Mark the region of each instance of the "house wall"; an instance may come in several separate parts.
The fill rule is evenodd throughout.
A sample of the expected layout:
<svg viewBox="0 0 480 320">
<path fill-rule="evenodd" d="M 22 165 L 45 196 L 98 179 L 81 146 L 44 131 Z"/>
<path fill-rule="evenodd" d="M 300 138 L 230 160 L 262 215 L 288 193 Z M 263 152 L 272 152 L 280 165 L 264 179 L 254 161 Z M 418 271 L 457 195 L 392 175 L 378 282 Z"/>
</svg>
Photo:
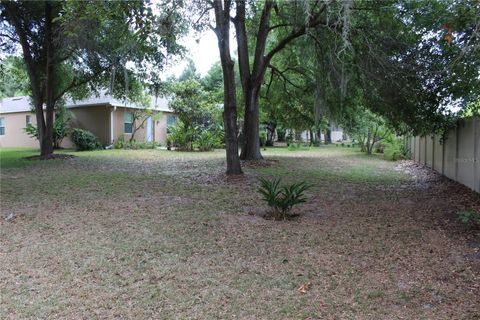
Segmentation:
<svg viewBox="0 0 480 320">
<path fill-rule="evenodd" d="M 103 105 L 98 106 L 89 106 L 69 109 L 72 113 L 72 119 L 69 125 L 73 128 L 79 128 L 87 130 L 91 132 L 97 136 L 102 143 L 106 145 L 110 144 L 110 107 Z"/>
<path fill-rule="evenodd" d="M 131 112 L 135 110 L 119 107 L 115 108 L 107 105 L 101 105 L 99 106 L 89 106 L 74 108 L 69 108 L 72 114 L 72 119 L 68 125 L 72 128 L 80 128 L 90 131 L 97 136 L 104 145 L 111 145 L 112 124 L 113 126 L 113 142 L 123 135 L 127 141 L 131 135 L 124 133 L 124 113 L 127 111 Z M 36 119 L 34 113 L 26 112 L 0 114 L 0 117 L 5 118 L 5 135 L 0 136 L 0 147 L 14 147 L 39 148 L 39 142 L 34 138 L 28 136 L 24 130 L 26 126 L 26 115 L 31 115 L 32 120 L 32 124 L 36 126 Z M 153 134 L 154 140 L 166 146 L 167 134 L 167 115 L 173 114 L 168 112 L 162 112 L 162 116 L 157 120 L 153 122 Z M 140 128 L 135 134 L 136 141 L 146 141 L 146 124 L 144 128 Z M 75 148 L 69 137 L 63 139 L 61 146 L 64 148 Z M 111 122 L 110 113 L 112 113 L 113 120 Z"/>
<path fill-rule="evenodd" d="M 117 141 L 122 135 L 126 141 L 131 138 L 131 134 L 125 133 L 124 130 L 124 116 L 125 112 L 132 112 L 136 110 L 132 109 L 117 107 L 115 111 L 113 111 L 114 127 L 114 141 Z M 167 144 L 166 143 L 167 137 L 167 116 L 173 113 L 163 112 L 161 116 L 158 120 L 153 120 L 153 135 L 154 141 L 158 142 L 163 145 Z M 137 130 L 133 138 L 137 141 L 146 141 L 146 135 L 147 127 L 145 122 L 144 127 Z"/>
<path fill-rule="evenodd" d="M 155 122 L 155 129 L 154 136 L 155 140 L 163 145 L 166 145 L 167 139 L 167 118 L 168 116 L 174 114 L 167 112 L 163 112 L 161 118 L 156 121 Z"/>
<path fill-rule="evenodd" d="M 415 137 L 411 146 L 412 158 L 415 160 L 433 167 L 437 171 L 451 179 L 459 182 L 480 193 L 480 118 L 463 119 L 455 129 L 450 130 L 446 136 L 446 139 L 441 141 L 441 136 L 434 135 L 433 141 L 430 136 L 424 137 Z M 418 149 L 417 142 L 420 146 Z"/>
<path fill-rule="evenodd" d="M 1 117 L 5 119 L 5 135 L 0 135 L 0 147 L 16 147 L 35 148 L 39 148 L 39 144 L 38 140 L 27 135 L 27 133 L 23 130 L 26 126 L 26 116 L 30 115 L 32 120 L 32 124 L 36 126 L 36 121 L 35 114 L 30 112 L 18 112 L 16 113 L 8 113 L 0 114 L 0 118 Z"/>
</svg>

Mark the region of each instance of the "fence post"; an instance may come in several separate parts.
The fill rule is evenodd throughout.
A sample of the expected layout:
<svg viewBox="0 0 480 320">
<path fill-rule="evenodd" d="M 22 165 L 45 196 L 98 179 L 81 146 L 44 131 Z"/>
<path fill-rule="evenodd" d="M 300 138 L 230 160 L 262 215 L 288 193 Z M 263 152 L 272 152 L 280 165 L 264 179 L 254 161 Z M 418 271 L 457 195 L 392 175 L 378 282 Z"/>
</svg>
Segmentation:
<svg viewBox="0 0 480 320">
<path fill-rule="evenodd" d="M 442 148 L 442 175 L 445 175 L 445 138 L 444 140 L 445 134 L 443 134 L 441 139 L 442 143 L 441 142 Z"/>
<path fill-rule="evenodd" d="M 425 134 L 424 139 L 424 145 L 425 143 L 424 150 L 425 148 L 424 153 L 424 165 L 427 166 L 427 137 Z"/>
<path fill-rule="evenodd" d="M 478 147 L 479 142 L 477 141 L 478 131 L 478 123 L 477 123 L 480 118 L 477 117 L 473 117 L 472 122 L 473 120 L 473 145 L 474 143 L 473 150 L 473 167 L 474 187 L 473 189 L 478 192 L 480 192 L 480 173 L 478 172 L 478 168 L 480 165 L 480 159 L 478 158 L 477 158 L 479 150 L 478 149 L 479 145 Z"/>
<path fill-rule="evenodd" d="M 432 169 L 436 168 L 435 167 L 435 134 L 431 136 L 432 144 Z"/>
<path fill-rule="evenodd" d="M 455 128 L 456 137 L 455 154 L 454 158 L 455 164 L 455 181 L 458 181 L 458 168 L 459 160 L 458 162 L 459 144 L 459 124 L 457 121 L 457 125 Z"/>
</svg>

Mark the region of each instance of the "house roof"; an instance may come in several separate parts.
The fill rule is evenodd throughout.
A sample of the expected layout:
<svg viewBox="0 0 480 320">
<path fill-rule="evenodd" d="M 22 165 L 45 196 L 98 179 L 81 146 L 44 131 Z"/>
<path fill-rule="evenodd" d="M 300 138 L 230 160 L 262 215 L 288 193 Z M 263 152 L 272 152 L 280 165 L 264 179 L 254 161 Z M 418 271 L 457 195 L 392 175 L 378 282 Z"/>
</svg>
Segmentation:
<svg viewBox="0 0 480 320">
<path fill-rule="evenodd" d="M 142 109 L 145 107 L 125 101 L 121 101 L 105 94 L 100 94 L 100 95 L 87 98 L 88 99 L 78 100 L 68 99 L 66 102 L 66 108 L 74 108 L 101 105 L 132 108 L 138 109 Z M 30 112 L 33 108 L 30 97 L 26 96 L 20 96 L 18 97 L 14 97 L 4 98 L 0 100 L 0 113 Z M 166 112 L 174 112 L 169 108 L 168 101 L 166 98 L 157 97 L 159 98 L 151 97 L 151 109 Z"/>
</svg>

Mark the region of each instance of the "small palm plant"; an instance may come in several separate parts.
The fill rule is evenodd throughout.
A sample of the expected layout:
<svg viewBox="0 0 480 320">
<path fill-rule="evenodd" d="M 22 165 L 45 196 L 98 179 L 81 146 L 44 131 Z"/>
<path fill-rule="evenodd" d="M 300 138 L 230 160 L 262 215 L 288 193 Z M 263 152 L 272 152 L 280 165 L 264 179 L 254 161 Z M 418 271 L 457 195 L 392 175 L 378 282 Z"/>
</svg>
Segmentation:
<svg viewBox="0 0 480 320">
<path fill-rule="evenodd" d="M 304 192 L 312 186 L 303 182 L 295 183 L 289 186 L 280 187 L 281 179 L 276 179 L 270 180 L 263 178 L 259 178 L 261 185 L 258 191 L 263 197 L 262 199 L 273 209 L 274 218 L 286 220 L 291 215 L 290 213 L 293 206 L 297 204 L 306 202 L 307 199 L 304 196 Z"/>
</svg>

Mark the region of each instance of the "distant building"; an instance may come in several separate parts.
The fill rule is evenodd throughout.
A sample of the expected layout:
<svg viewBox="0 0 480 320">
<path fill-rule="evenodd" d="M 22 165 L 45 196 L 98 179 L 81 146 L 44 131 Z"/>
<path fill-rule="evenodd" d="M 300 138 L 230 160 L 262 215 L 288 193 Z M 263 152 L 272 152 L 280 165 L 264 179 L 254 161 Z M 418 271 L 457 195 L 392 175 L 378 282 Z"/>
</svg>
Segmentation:
<svg viewBox="0 0 480 320">
<path fill-rule="evenodd" d="M 331 141 L 334 142 L 340 142 L 348 139 L 347 135 L 344 133 L 343 129 L 335 124 L 331 124 L 330 127 L 331 137 Z M 309 141 L 311 140 L 310 133 L 309 131 L 303 131 L 301 135 L 303 141 Z M 324 141 L 324 134 L 322 131 L 321 136 L 321 141 Z"/>
</svg>

